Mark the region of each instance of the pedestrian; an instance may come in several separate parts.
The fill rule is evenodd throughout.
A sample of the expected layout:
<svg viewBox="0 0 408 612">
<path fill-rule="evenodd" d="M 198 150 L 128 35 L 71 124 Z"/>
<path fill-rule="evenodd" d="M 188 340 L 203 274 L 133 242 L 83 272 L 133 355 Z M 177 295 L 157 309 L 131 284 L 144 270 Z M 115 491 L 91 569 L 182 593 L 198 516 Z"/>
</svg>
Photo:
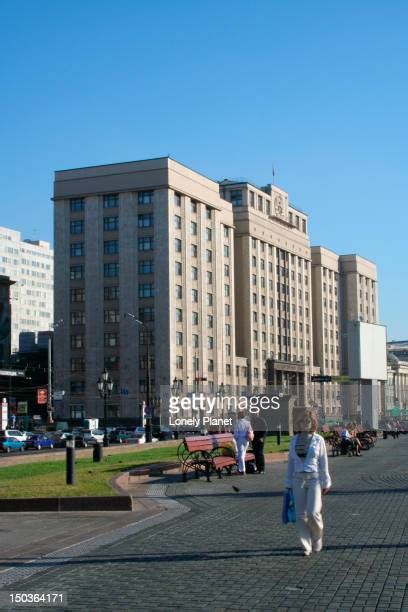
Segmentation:
<svg viewBox="0 0 408 612">
<path fill-rule="evenodd" d="M 263 474 L 265 470 L 264 446 L 265 442 L 265 438 L 267 430 L 267 426 L 266 422 L 263 418 L 258 415 L 251 415 L 251 425 L 253 430 L 253 434 L 252 449 L 255 455 L 256 471 L 257 474 Z"/>
<path fill-rule="evenodd" d="M 326 445 L 323 437 L 316 433 L 317 425 L 317 419 L 314 413 L 308 409 L 299 415 L 296 429 L 297 433 L 293 438 L 290 445 L 287 474 L 285 482 L 286 488 L 293 489 L 296 513 L 296 524 L 305 556 L 310 556 L 312 552 L 321 552 L 323 544 L 322 495 L 326 494 L 331 486 L 331 480 L 328 470 L 328 463 Z"/>
<path fill-rule="evenodd" d="M 238 474 L 245 475 L 246 471 L 245 462 L 245 455 L 250 441 L 253 440 L 254 433 L 250 422 L 243 411 L 239 409 L 238 414 L 238 419 L 234 429 L 234 437 L 237 447 L 237 452 Z"/>
</svg>

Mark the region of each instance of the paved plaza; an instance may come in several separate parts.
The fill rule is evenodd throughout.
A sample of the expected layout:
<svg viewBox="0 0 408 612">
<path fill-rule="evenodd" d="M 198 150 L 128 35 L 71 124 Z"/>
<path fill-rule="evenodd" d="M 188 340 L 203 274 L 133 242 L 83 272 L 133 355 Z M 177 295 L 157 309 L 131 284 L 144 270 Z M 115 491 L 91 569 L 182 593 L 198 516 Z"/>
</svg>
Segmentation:
<svg viewBox="0 0 408 612">
<path fill-rule="evenodd" d="M 337 457 L 329 460 L 334 490 L 325 498 L 324 511 L 326 528 L 324 550 L 308 559 L 302 556 L 294 526 L 281 524 L 282 486 L 286 463 L 269 464 L 267 474 L 227 477 L 207 483 L 204 478 L 182 483 L 179 476 L 156 479 L 149 491 L 150 497 L 159 501 L 164 492 L 183 506 L 174 503 L 150 526 L 128 536 L 124 530 L 121 540 L 111 541 L 78 556 L 54 555 L 51 564 L 45 560 L 39 571 L 25 580 L 19 579 L 18 568 L 12 570 L 12 559 L 2 565 L 9 578 L 15 570 L 17 582 L 2 586 L 3 592 L 66 592 L 68 600 L 65 610 L 282 610 L 336 610 L 356 612 L 366 610 L 408 610 L 408 435 L 396 440 L 380 440 L 376 446 L 361 457 Z M 173 518 L 163 523 L 167 511 Z M 17 523 L 24 518 L 13 515 Z M 233 490 L 232 485 L 240 488 L 239 493 Z M 0 517 L 1 530 L 5 520 Z M 75 531 L 75 517 L 71 527 Z"/>
</svg>

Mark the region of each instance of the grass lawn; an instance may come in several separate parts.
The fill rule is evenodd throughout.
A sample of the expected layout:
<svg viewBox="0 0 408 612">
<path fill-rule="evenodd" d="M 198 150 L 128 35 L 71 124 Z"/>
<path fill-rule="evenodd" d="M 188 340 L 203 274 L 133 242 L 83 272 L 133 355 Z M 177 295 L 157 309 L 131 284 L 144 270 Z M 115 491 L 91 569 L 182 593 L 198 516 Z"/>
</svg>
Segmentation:
<svg viewBox="0 0 408 612">
<path fill-rule="evenodd" d="M 5 467 L 0 470 L 0 494 L 1 498 L 22 497 L 94 496 L 108 496 L 118 494 L 109 486 L 109 481 L 122 471 L 126 471 L 137 466 L 161 462 L 168 462 L 177 461 L 177 447 L 166 446 L 135 452 L 126 452 L 119 454 L 110 454 L 106 450 L 103 462 L 99 463 L 93 463 L 92 458 L 81 458 L 76 461 L 76 485 L 65 485 L 65 460 L 33 463 L 35 462 Z M 288 436 L 282 436 L 282 444 L 278 447 L 276 443 L 276 436 L 268 438 L 265 447 L 266 452 L 288 451 Z"/>
</svg>

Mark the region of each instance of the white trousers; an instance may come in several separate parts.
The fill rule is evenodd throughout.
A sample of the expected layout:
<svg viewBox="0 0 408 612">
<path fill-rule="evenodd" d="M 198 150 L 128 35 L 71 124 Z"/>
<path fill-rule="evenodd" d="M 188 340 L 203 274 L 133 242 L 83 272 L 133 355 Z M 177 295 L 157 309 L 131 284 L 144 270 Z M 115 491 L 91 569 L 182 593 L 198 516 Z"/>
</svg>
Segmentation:
<svg viewBox="0 0 408 612">
<path fill-rule="evenodd" d="M 245 473 L 245 457 L 247 449 L 248 449 L 249 443 L 247 439 L 240 437 L 236 439 L 237 448 L 238 470 L 241 472 Z"/>
<path fill-rule="evenodd" d="M 293 490 L 296 514 L 296 524 L 302 545 L 305 551 L 311 551 L 313 546 L 319 546 L 323 534 L 322 505 L 322 498 L 320 482 L 318 478 L 313 478 L 299 474 L 295 474 L 293 481 Z"/>
</svg>

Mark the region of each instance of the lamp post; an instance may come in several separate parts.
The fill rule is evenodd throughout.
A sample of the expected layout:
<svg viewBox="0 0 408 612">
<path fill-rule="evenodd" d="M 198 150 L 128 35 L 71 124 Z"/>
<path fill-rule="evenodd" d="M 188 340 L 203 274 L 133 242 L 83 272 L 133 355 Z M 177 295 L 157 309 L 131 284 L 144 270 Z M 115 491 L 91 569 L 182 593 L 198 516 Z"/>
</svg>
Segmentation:
<svg viewBox="0 0 408 612">
<path fill-rule="evenodd" d="M 221 402 L 221 410 L 222 426 L 222 430 L 224 430 L 225 429 L 224 424 L 224 402 L 223 402 L 225 394 L 225 386 L 223 382 L 221 382 L 218 390 L 217 395 L 220 398 Z"/>
<path fill-rule="evenodd" d="M 124 317 L 129 319 L 133 321 L 138 325 L 146 330 L 146 357 L 147 361 L 146 366 L 146 398 L 145 402 L 146 404 L 145 408 L 146 418 L 145 434 L 146 442 L 152 442 L 152 415 L 151 410 L 152 410 L 150 394 L 150 331 L 146 324 L 142 321 L 138 319 L 134 314 L 130 313 L 125 313 Z"/>
<path fill-rule="evenodd" d="M 114 383 L 110 377 L 108 372 L 106 368 L 105 368 L 97 382 L 98 389 L 101 397 L 104 401 L 104 431 L 103 446 L 108 448 L 109 444 L 107 426 L 108 426 L 107 422 L 108 418 L 107 411 L 107 400 L 110 396 L 112 392 Z"/>
<path fill-rule="evenodd" d="M 48 424 L 53 424 L 53 418 L 52 414 L 53 412 L 52 401 L 53 397 L 52 376 L 53 369 L 52 368 L 52 342 L 53 338 L 50 332 L 48 339 L 48 382 L 47 405 L 47 420 Z M 52 334 L 63 322 L 63 319 L 60 319 L 56 322 L 50 324 L 50 329 L 52 330 Z"/>
<path fill-rule="evenodd" d="M 174 396 L 178 396 L 178 394 L 182 389 L 183 384 L 183 380 L 179 379 L 178 380 L 176 376 L 172 381 L 171 391 Z M 180 438 L 179 437 L 178 425 L 174 434 L 175 439 L 176 439 Z"/>
</svg>

